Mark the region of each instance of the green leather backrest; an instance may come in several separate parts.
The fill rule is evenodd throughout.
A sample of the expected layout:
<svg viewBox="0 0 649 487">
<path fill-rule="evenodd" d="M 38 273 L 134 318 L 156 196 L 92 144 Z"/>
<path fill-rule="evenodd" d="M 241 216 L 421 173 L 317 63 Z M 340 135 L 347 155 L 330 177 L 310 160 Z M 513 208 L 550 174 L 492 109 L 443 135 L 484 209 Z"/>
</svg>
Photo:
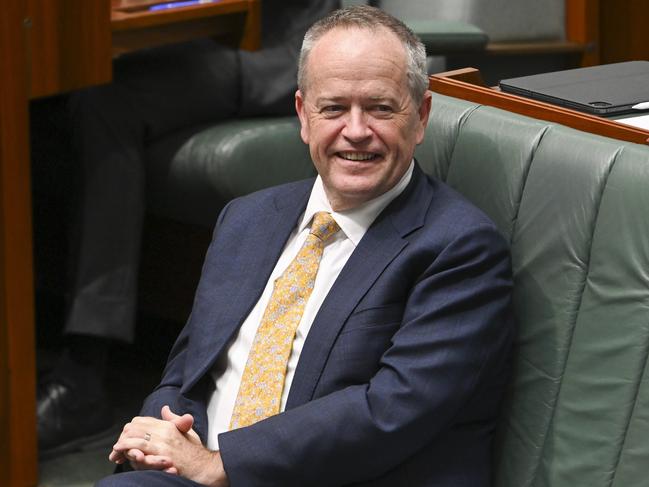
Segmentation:
<svg viewBox="0 0 649 487">
<path fill-rule="evenodd" d="M 649 485 L 649 390 L 647 366 L 649 347 L 649 148 L 600 137 L 435 94 L 428 141 L 417 157 L 428 170 L 442 177 L 490 215 L 511 242 L 514 274 L 514 302 L 518 328 L 513 376 L 498 433 L 496 487 L 619 487 Z"/>
<path fill-rule="evenodd" d="M 513 42 L 565 39 L 565 22 L 566 0 L 373 0 L 372 3 L 398 18 L 405 20 L 416 19 L 433 19 L 461 21 L 477 26 L 487 34 L 492 42 Z"/>
<path fill-rule="evenodd" d="M 173 219 L 212 228 L 221 209 L 230 199 L 267 187 L 310 177 L 316 174 L 310 159 L 308 149 L 301 141 L 297 116 L 285 117 L 245 119 L 224 122 L 208 127 L 190 136 L 182 133 L 173 134 L 151 144 L 147 151 L 147 201 L 149 211 Z"/>
<path fill-rule="evenodd" d="M 417 150 L 417 158 L 424 170 L 450 184 L 490 215 L 511 243 L 515 285 L 514 301 L 518 330 L 515 346 L 514 371 L 497 434 L 496 487 L 624 487 L 649 485 L 649 203 L 649 148 L 596 136 L 487 107 L 435 94 L 426 140 Z M 280 119 L 229 122 L 209 128 L 185 141 L 169 163 L 150 171 L 152 191 L 168 203 L 167 214 L 212 225 L 220 202 L 275 183 L 303 178 L 314 173 L 294 116 Z"/>
</svg>

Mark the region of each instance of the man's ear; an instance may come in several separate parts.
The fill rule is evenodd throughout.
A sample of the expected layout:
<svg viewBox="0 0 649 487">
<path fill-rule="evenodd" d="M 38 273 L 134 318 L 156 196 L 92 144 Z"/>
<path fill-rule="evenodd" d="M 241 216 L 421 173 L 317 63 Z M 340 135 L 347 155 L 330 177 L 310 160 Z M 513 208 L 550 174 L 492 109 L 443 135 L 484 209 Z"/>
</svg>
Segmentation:
<svg viewBox="0 0 649 487">
<path fill-rule="evenodd" d="M 302 139 L 305 144 L 309 144 L 309 137 L 308 118 L 306 112 L 305 103 L 304 98 L 300 90 L 297 90 L 295 94 L 295 106 L 296 110 L 301 126 L 300 134 Z"/>
<path fill-rule="evenodd" d="M 430 113 L 432 102 L 432 94 L 428 89 L 424 94 L 424 96 L 418 110 L 419 121 L 418 126 L 418 130 L 416 142 L 418 146 L 424 139 Z"/>
</svg>

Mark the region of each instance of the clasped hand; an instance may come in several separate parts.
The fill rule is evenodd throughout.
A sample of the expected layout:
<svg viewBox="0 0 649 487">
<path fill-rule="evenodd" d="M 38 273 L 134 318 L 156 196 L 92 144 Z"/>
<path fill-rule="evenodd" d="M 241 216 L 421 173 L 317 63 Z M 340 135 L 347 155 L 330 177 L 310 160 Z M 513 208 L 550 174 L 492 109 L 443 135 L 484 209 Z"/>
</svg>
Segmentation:
<svg viewBox="0 0 649 487">
<path fill-rule="evenodd" d="M 109 460 L 119 465 L 128 461 L 135 470 L 159 470 L 170 474 L 179 475 L 208 486 L 223 487 L 229 485 L 223 466 L 219 452 L 209 450 L 203 446 L 199 437 L 193 429 L 193 417 L 189 414 L 179 416 L 172 412 L 168 406 L 164 406 L 161 411 L 161 419 L 150 417 L 136 417 L 125 425 L 109 456 Z"/>
</svg>

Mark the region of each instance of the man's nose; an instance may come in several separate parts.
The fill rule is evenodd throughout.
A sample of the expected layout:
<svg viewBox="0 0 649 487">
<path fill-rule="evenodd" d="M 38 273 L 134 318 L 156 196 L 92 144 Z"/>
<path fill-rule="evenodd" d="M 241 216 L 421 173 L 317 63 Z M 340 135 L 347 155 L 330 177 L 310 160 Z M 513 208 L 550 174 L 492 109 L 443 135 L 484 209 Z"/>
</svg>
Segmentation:
<svg viewBox="0 0 649 487">
<path fill-rule="evenodd" d="M 370 137 L 373 132 L 367 122 L 366 114 L 361 108 L 352 108 L 349 112 L 342 131 L 342 135 L 349 140 L 353 142 L 360 142 Z"/>
</svg>

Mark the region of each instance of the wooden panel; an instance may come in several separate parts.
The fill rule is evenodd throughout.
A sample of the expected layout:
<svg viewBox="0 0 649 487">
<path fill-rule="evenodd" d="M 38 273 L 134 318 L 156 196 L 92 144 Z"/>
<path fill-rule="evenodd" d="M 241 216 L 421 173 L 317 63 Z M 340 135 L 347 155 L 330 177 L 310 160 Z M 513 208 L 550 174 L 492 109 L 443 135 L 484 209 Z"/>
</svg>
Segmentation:
<svg viewBox="0 0 649 487">
<path fill-rule="evenodd" d="M 110 81 L 111 75 L 111 43 L 110 0 L 3 0 L 0 12 L 0 487 L 34 487 L 37 483 L 37 457 L 35 403 L 35 359 L 32 242 L 32 224 L 28 118 L 28 99 Z M 245 20 L 244 30 L 251 36 L 246 45 L 251 49 L 259 46 L 259 0 L 221 0 L 225 3 L 240 4 L 251 13 Z"/>
<path fill-rule="evenodd" d="M 566 0 L 566 37 L 567 41 L 582 44 L 587 46 L 587 50 L 582 59 L 582 66 L 588 66 L 600 64 L 599 5 L 601 0 Z"/>
<path fill-rule="evenodd" d="M 112 78 L 112 62 L 110 28 L 110 0 L 28 0 L 27 39 L 29 64 L 31 71 L 30 97 L 38 97 L 75 89 L 93 84 L 108 83 Z"/>
<path fill-rule="evenodd" d="M 649 144 L 649 132 L 638 128 L 623 125 L 613 121 L 538 101 L 502 92 L 483 86 L 475 85 L 459 79 L 470 80 L 475 79 L 475 68 L 468 68 L 430 76 L 429 81 L 430 91 L 494 107 L 538 119 L 557 123 L 583 131 L 630 142 Z"/>
<path fill-rule="evenodd" d="M 27 80 L 24 25 L 23 21 L 26 15 L 25 2 L 21 0 L 3 0 L 0 16 L 0 356 L 0 473 L 0 485 L 14 487 L 34 486 L 37 482 L 36 430 L 35 419 L 35 380 L 33 295 L 29 145 L 28 125 Z"/>
<path fill-rule="evenodd" d="M 649 60 L 649 31 L 646 27 L 646 21 L 649 16 L 649 2 L 642 0 L 566 0 L 567 28 L 567 40 L 575 42 L 582 42 L 590 44 L 595 47 L 584 58 L 584 65 L 604 64 L 632 60 Z"/>
<path fill-rule="evenodd" d="M 617 0 L 613 1 L 601 1 L 600 29 L 601 35 L 601 63 L 610 63 L 634 60 L 649 60 L 649 30 L 646 25 L 649 18 L 649 2 L 645 0 Z"/>
<path fill-rule="evenodd" d="M 513 42 L 491 43 L 487 44 L 486 49 L 487 54 L 496 55 L 545 54 L 582 53 L 586 52 L 589 48 L 584 44 L 575 42 L 559 41 L 549 41 L 545 42 L 535 42 L 517 43 Z"/>
</svg>

